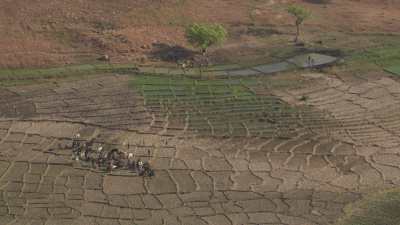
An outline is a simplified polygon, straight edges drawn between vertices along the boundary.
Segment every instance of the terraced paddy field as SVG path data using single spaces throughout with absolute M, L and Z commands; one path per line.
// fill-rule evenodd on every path
M 111 73 L 90 76 L 86 79 L 30 85 L 4 87 L 0 88 L 0 224 L 76 224 L 205 225 L 240 225 L 244 224 L 297 225 L 321 225 L 334 224 L 344 215 L 346 207 L 374 191 L 400 187 L 400 104 L 400 83 L 395 79 L 379 74 L 345 80 L 333 75 L 302 71 L 278 76 L 200 78 L 166 75 L 141 74 L 119 75 Z M 79 132 L 83 140 L 93 140 L 108 147 L 117 147 L 149 162 L 155 170 L 155 176 L 151 178 L 115 172 L 107 173 L 83 167 L 71 158 L 72 151 L 62 147 L 70 143 L 72 136 Z

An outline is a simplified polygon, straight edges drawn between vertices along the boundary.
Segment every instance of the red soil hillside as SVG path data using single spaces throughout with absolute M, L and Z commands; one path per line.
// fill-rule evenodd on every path
M 184 33 L 184 26 L 193 22 L 216 22 L 223 23 L 231 33 L 230 39 L 223 48 L 228 49 L 247 45 L 258 46 L 264 49 L 263 41 L 246 31 L 249 26 L 268 27 L 279 30 L 276 35 L 282 35 L 281 39 L 287 39 L 293 32 L 292 19 L 285 12 L 285 5 L 294 2 L 304 5 L 313 11 L 313 18 L 307 22 L 306 29 L 314 31 L 309 33 L 311 40 L 313 33 L 328 32 L 400 32 L 400 4 L 393 1 L 369 0 L 333 0 L 326 6 L 322 4 L 314 4 L 312 0 L 303 1 L 275 0 L 262 1 L 250 0 L 117 0 L 110 1 L 106 0 L 1 0 L 0 5 L 0 67 L 31 67 L 59 65 L 73 63 L 91 62 L 100 55 L 109 54 L 113 62 L 147 62 L 154 43 L 191 47 L 185 42 Z

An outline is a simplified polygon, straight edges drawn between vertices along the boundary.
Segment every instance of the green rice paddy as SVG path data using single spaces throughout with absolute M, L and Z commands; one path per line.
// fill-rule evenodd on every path
M 217 136 L 282 136 L 293 135 L 297 129 L 303 126 L 300 118 L 307 120 L 306 116 L 300 116 L 305 113 L 310 116 L 311 109 L 294 107 L 287 104 L 277 97 L 269 94 L 265 95 L 261 95 L 255 91 L 260 85 L 260 81 L 254 78 L 216 79 L 208 80 L 191 78 L 183 76 L 149 75 L 135 75 L 130 82 L 131 87 L 144 96 L 146 107 L 160 118 L 167 118 L 175 123 L 181 124 L 181 126 L 188 125 L 189 130 L 202 134 Z

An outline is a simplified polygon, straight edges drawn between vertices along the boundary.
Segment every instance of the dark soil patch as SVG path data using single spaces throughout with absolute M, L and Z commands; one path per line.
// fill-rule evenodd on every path
M 161 43 L 156 43 L 158 44 L 153 44 L 153 49 L 150 53 L 150 58 L 154 60 L 161 60 L 167 62 L 174 63 L 181 60 L 193 59 L 194 55 L 195 56 L 196 52 L 193 51 L 188 49 L 181 46 L 176 45 L 172 46 L 167 44 Z

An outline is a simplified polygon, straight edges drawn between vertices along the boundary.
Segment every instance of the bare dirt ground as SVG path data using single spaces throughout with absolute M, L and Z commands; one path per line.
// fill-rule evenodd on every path
M 157 51 L 157 44 L 176 45 L 190 48 L 184 37 L 184 27 L 193 22 L 214 22 L 223 23 L 231 33 L 230 38 L 220 52 L 214 53 L 220 61 L 234 60 L 228 57 L 232 53 L 242 53 L 242 55 L 265 56 L 271 46 L 290 46 L 294 32 L 293 19 L 289 17 L 285 11 L 285 5 L 295 2 L 301 4 L 312 10 L 314 17 L 304 25 L 304 40 L 308 43 L 322 40 L 325 45 L 344 46 L 364 40 L 351 35 L 355 33 L 396 33 L 400 30 L 398 17 L 400 6 L 396 1 L 364 1 L 333 0 L 328 4 L 315 4 L 310 1 L 278 0 L 259 1 L 253 0 L 243 1 L 233 0 L 225 1 L 205 0 L 200 2 L 191 0 L 129 1 L 123 0 L 111 1 L 34 1 L 17 0 L 12 2 L 1 1 L 0 26 L 3 32 L 0 36 L 0 67 L 40 67 L 78 63 L 83 61 L 94 62 L 100 55 L 109 54 L 113 62 L 131 62 L 140 63 L 153 62 L 152 52 Z M 350 44 L 349 37 L 354 41 Z
M 400 143 L 400 116 L 399 111 L 400 83 L 390 78 L 377 75 L 345 81 L 334 75 L 304 72 L 301 77 L 302 87 L 276 89 L 274 94 L 294 106 L 307 104 L 324 113 L 333 123 L 321 122 L 320 117 L 308 116 L 309 122 L 295 131 L 295 136 L 283 138 L 265 135 L 256 137 L 224 137 L 199 136 L 182 126 L 176 126 L 166 118 L 157 117 L 154 111 L 146 107 L 144 100 L 135 89 L 128 88 L 126 76 L 105 75 L 86 80 L 63 83 L 2 88 L 1 93 L 9 98 L 2 98 L 0 129 L 0 187 L 1 197 L 0 208 L 1 224 L 132 224 L 211 225 L 269 224 L 290 225 L 333 224 L 343 213 L 344 206 L 359 199 L 365 194 L 375 190 L 400 186 L 398 147 Z M 116 146 L 150 162 L 156 172 L 153 178 L 103 173 L 95 170 L 85 169 L 71 159 L 71 151 L 62 148 L 78 131 L 84 139 Z M 307 96 L 307 101 L 299 100 L 298 96 Z

